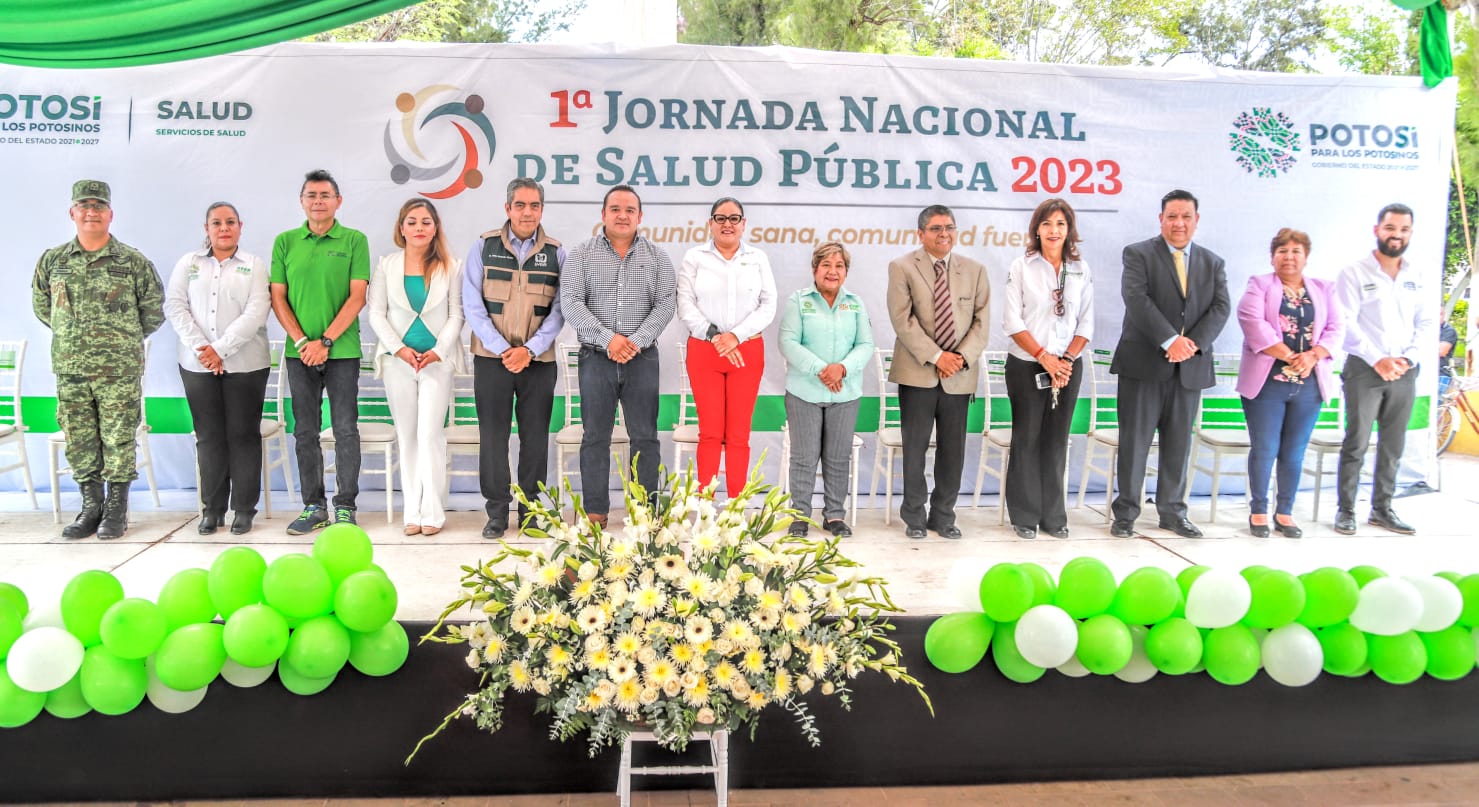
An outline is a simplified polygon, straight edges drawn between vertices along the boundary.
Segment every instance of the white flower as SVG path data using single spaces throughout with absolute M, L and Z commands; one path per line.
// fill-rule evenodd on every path
M 480 651 L 476 649 L 470 649 L 465 659 L 467 666 L 475 670 L 482 664 L 482 655 Z
M 764 591 L 764 582 L 758 577 L 752 577 L 744 582 L 744 591 L 748 596 L 757 597 Z
M 532 581 L 526 580 L 520 584 L 513 598 L 512 603 L 515 607 L 520 607 L 526 605 L 533 594 L 534 587 Z
M 609 615 L 604 607 L 598 604 L 591 604 L 582 609 L 577 618 L 580 629 L 588 633 L 598 631 L 606 627 L 609 620 Z
M 684 689 L 691 690 L 698 684 L 701 676 L 691 671 L 683 674 L 679 680 Z
M 768 608 L 761 608 L 752 615 L 751 619 L 760 630 L 768 631 L 772 630 L 778 626 L 780 619 L 779 613 L 776 609 Z
M 591 653 L 605 649 L 608 645 L 608 640 L 605 634 L 591 634 L 584 640 L 584 646 L 587 653 Z
M 834 684 L 830 681 L 824 681 L 821 686 L 821 693 L 825 696 L 829 696 L 833 694 L 835 690 Z
M 719 638 L 715 643 L 715 650 L 722 656 L 730 656 L 734 651 L 734 644 L 729 638 Z
M 731 692 L 736 699 L 746 699 L 751 692 L 751 687 L 747 679 L 742 676 L 737 676 L 730 687 Z
M 547 588 L 556 585 L 563 577 L 565 568 L 563 563 L 557 562 L 552 562 L 540 566 L 536 574 L 536 580 L 539 585 Z
M 703 557 L 711 555 L 719 549 L 723 538 L 715 531 L 709 529 L 695 535 L 691 543 L 691 547 L 695 555 Z
M 759 649 L 754 649 L 746 652 L 741 662 L 741 665 L 745 672 L 752 674 L 760 674 L 765 670 L 766 660 L 764 652 Z
M 610 680 L 602 679 L 596 688 L 596 692 L 605 700 L 609 700 L 615 696 L 617 688 L 615 684 Z
M 656 563 L 657 572 L 664 580 L 676 580 L 688 571 L 686 563 L 681 555 L 667 555 L 659 558 Z
M 619 681 L 617 686 L 616 699 L 618 706 L 629 713 L 635 711 L 640 704 L 640 697 L 643 691 L 641 683 L 636 678 L 628 678 Z
M 548 696 L 552 690 L 552 686 L 549 680 L 544 678 L 535 678 L 532 683 L 532 689 L 538 694 L 542 696 Z
M 581 563 L 576 576 L 583 581 L 589 581 L 595 579 L 598 572 L 597 567 L 589 561 Z
M 625 582 L 618 580 L 609 585 L 607 590 L 608 602 L 613 609 L 619 609 L 626 603 L 629 597 L 628 587 Z
M 814 681 L 810 676 L 802 675 L 797 678 L 797 688 L 800 693 L 804 695 L 810 692 L 814 685 Z
M 652 705 L 658 701 L 660 694 L 660 689 L 657 687 L 644 687 L 639 697 L 639 702 L 643 705 Z
M 482 650 L 486 646 L 492 629 L 486 621 L 470 623 L 463 627 L 460 632 L 471 648 Z
M 654 648 L 649 645 L 643 645 L 636 654 L 636 657 L 639 662 L 645 665 L 650 665 L 656 660 L 657 654 Z
M 636 666 L 630 659 L 623 657 L 617 657 L 608 664 L 606 668 L 612 679 L 618 682 L 623 682 L 634 678 L 636 673 Z
M 528 635 L 535 628 L 536 618 L 535 612 L 531 608 L 525 607 L 516 610 L 510 617 L 510 628 L 521 635 Z
M 675 697 L 681 693 L 681 683 L 675 678 L 668 681 L 662 686 L 663 694 L 669 697 Z
M 696 715 L 696 722 L 705 725 L 710 725 L 714 723 L 716 719 L 716 715 L 712 709 L 708 707 L 704 707 L 699 709 Z
M 791 585 L 787 593 L 788 602 L 791 607 L 797 610 L 806 610 L 811 606 L 812 598 L 801 584 L 797 583 Z
M 651 663 L 645 665 L 646 679 L 652 684 L 660 687 L 677 678 L 677 669 L 673 662 L 659 657 Z
M 685 625 L 685 637 L 690 643 L 699 644 L 709 640 L 713 635 L 712 623 L 708 618 L 701 616 L 695 616 L 688 619 Z

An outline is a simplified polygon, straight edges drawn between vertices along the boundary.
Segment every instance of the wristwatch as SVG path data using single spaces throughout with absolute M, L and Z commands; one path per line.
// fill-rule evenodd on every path
M 334 343 L 333 339 L 327 336 L 323 336 L 319 341 L 326 349 L 331 349 Z

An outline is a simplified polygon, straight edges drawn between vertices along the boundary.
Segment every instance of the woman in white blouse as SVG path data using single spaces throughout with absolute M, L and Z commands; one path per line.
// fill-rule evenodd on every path
M 222 525 L 228 505 L 233 512 L 230 533 L 240 535 L 250 531 L 260 493 L 262 454 L 260 425 L 270 365 L 266 320 L 271 307 L 268 265 L 259 258 L 238 248 L 243 223 L 234 205 L 216 201 L 206 211 L 204 248 L 182 255 L 171 274 L 163 310 L 179 337 L 178 362 L 196 437 L 202 513 L 197 532 L 212 535 Z
M 1091 338 L 1094 324 L 1092 284 L 1088 266 L 1080 257 L 1077 246 L 1080 241 L 1073 210 L 1065 200 L 1056 197 L 1038 205 L 1029 223 L 1030 242 L 1026 254 L 1013 262 L 1008 273 L 1002 328 L 1011 341 L 1004 375 L 1012 413 L 1012 450 L 1004 488 L 1008 514 L 1018 537 L 1033 538 L 1040 529 L 1058 538 L 1068 537 L 1064 479 L 1069 434 L 1082 376 L 1082 353 Z
M 699 418 L 697 465 L 699 482 L 706 485 L 717 477 L 723 454 L 727 494 L 734 497 L 744 486 L 749 472 L 751 422 L 763 372 L 765 351 L 761 332 L 774 320 L 778 299 L 768 257 L 761 251 L 742 242 L 746 222 L 740 201 L 726 196 L 712 204 L 709 223 L 711 241 L 687 252 L 677 273 L 677 312 L 690 336 L 686 351 L 686 365 Z
M 378 339 L 374 361 L 377 377 L 383 377 L 399 448 L 406 535 L 439 533 L 445 522 L 445 478 L 447 451 L 445 424 L 451 398 L 453 373 L 462 368 L 461 332 L 464 321 L 461 301 L 460 260 L 450 256 L 437 211 L 429 201 L 415 197 L 401 205 L 393 240 L 403 250 L 381 258 L 372 274 L 366 297 L 371 326 Z

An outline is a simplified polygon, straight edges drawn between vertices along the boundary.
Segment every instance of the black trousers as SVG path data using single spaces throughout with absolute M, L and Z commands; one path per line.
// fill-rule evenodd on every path
M 1120 436 L 1117 470 L 1118 493 L 1111 506 L 1114 520 L 1134 522 L 1139 515 L 1149 446 L 1159 432 L 1156 504 L 1161 522 L 1175 522 L 1186 517 L 1187 476 L 1192 430 L 1199 411 L 1201 390 L 1184 388 L 1179 379 L 1179 367 L 1165 381 L 1141 380 L 1120 376 L 1117 402 Z
M 518 485 L 531 500 L 539 497 L 539 483 L 547 483 L 549 436 L 557 368 L 554 362 L 533 361 L 519 374 L 509 372 L 498 358 L 474 356 L 474 392 L 479 424 L 479 479 L 488 517 L 507 519 L 513 497 L 510 485 L 510 437 L 513 420 L 517 417 L 519 437 Z M 527 511 L 520 505 L 518 514 L 520 524 Z
M 180 373 L 195 430 L 200 480 L 202 511 L 223 516 L 228 508 L 239 514 L 255 514 L 260 493 L 262 469 L 262 443 L 260 427 L 269 368 L 241 373 L 194 372 L 181 368 Z
M 1083 372 L 1083 360 L 1075 360 L 1070 384 L 1060 390 L 1057 407 L 1052 407 L 1052 389 L 1037 389 L 1036 376 L 1043 371 L 1040 364 L 1008 355 L 1005 368 L 1005 383 L 1011 408 L 1011 449 L 1005 484 L 1005 498 L 1011 523 L 1016 526 L 1053 531 L 1067 526 L 1065 474 L 1069 435 Z
M 900 515 L 907 528 L 939 528 L 955 525 L 955 505 L 959 492 L 964 460 L 967 417 L 972 394 L 949 394 L 938 387 L 915 387 L 900 384 L 899 393 L 904 485 Z M 924 472 L 926 455 L 932 428 L 935 433 L 936 447 L 933 492 L 927 491 Z M 925 506 L 928 498 L 928 514 Z

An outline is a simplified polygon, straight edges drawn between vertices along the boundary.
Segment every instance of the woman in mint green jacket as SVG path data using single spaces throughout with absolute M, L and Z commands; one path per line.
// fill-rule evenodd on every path
M 844 520 L 853 439 L 861 394 L 863 370 L 875 350 L 870 321 L 861 298 L 842 289 L 850 266 L 850 253 L 838 242 L 821 243 L 812 255 L 814 286 L 794 292 L 785 302 L 780 331 L 780 350 L 788 363 L 785 402 L 791 450 L 789 488 L 794 506 L 810 518 L 817 462 L 822 463 L 825 528 L 837 537 L 851 536 L 851 530 Z M 798 519 L 789 530 L 803 536 L 809 527 Z

